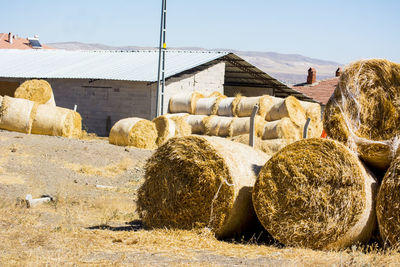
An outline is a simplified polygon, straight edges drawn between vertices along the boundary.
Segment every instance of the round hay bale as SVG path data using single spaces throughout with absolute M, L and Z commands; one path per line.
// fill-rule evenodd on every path
M 163 115 L 166 116 L 168 118 L 178 117 L 182 117 L 187 118 L 185 117 L 189 116 L 189 113 L 168 113 Z
M 266 122 L 264 125 L 264 130 L 263 128 L 262 138 L 263 140 L 270 139 L 285 139 L 298 140 L 302 138 L 302 129 L 294 124 L 289 118 L 285 118 L 279 119 L 281 120 Z
M 216 115 L 218 110 L 218 109 L 220 102 L 227 96 L 222 95 L 218 92 L 215 92 L 211 94 L 211 96 L 203 98 L 197 100 L 195 114 L 198 115 Z
M 228 97 L 221 100 L 218 105 L 217 114 L 219 116 L 234 116 L 233 109 L 233 103 L 235 99 L 235 97 Z
M 27 99 L 36 102 L 40 104 L 48 104 L 54 106 L 56 106 L 52 89 L 49 83 L 44 80 L 40 80 L 35 79 L 31 80 L 28 80 L 23 83 L 15 90 L 14 97 L 19 98 Z
M 37 108 L 36 114 L 32 124 L 31 134 L 35 134 L 55 136 L 70 137 L 73 135 L 74 125 L 74 115 L 72 110 L 67 109 L 49 105 L 40 104 Z
M 235 118 L 232 122 L 230 129 L 229 137 L 230 136 L 234 136 L 246 134 L 249 134 L 250 128 L 250 117 L 242 117 L 240 118 Z M 255 117 L 254 124 L 254 128 L 255 136 L 262 136 L 263 134 L 264 126 L 266 122 L 265 121 L 261 116 L 256 115 Z
M 262 96 L 252 97 L 241 97 L 237 105 L 236 110 L 236 115 L 239 117 L 250 117 L 252 113 L 254 107 L 257 103 L 259 106 L 258 113 L 256 113 L 264 118 L 265 118 L 266 114 L 267 111 L 271 109 L 271 108 L 275 103 L 273 100 L 272 96 L 266 95 Z
M 191 126 L 191 130 L 192 134 L 205 134 L 206 130 L 205 131 L 204 119 L 208 116 L 204 115 L 190 115 L 186 117 L 185 116 L 185 121 Z
M 11 131 L 15 131 L 23 133 L 31 133 L 32 125 L 36 112 L 38 104 L 32 101 L 26 99 L 9 97 L 10 96 L 4 96 L 2 102 L 0 110 L 0 128 Z
M 379 229 L 380 234 L 383 241 L 388 243 L 392 246 L 396 248 L 400 247 L 400 200 L 400 156 L 397 156 L 397 158 L 393 160 L 383 179 L 378 192 L 377 199 L 376 209 Z
M 306 247 L 316 249 L 341 249 L 358 242 L 367 242 L 370 238 L 375 225 L 375 219 L 374 201 L 376 190 L 376 183 L 373 176 L 363 165 L 355 154 L 342 144 L 332 140 L 317 138 L 305 139 L 288 145 L 273 156 L 264 166 L 260 172 L 253 190 L 253 201 L 257 216 L 267 231 L 276 239 L 285 245 Z
M 303 127 L 306 120 L 305 112 L 299 101 L 293 96 L 289 96 L 285 98 L 270 97 L 274 104 L 271 108 L 266 110 L 266 115 L 265 119 L 268 121 L 272 121 L 279 120 L 283 118 L 287 117 L 291 119 L 293 123 L 300 127 Z
M 169 139 L 175 136 L 183 136 L 190 135 L 191 133 L 191 126 L 185 121 L 185 117 L 180 116 L 172 117 L 168 118 L 167 116 L 163 115 L 152 120 L 155 124 L 157 131 L 158 135 L 157 142 L 156 140 L 157 145 L 161 145 L 162 144 Z
M 269 157 L 261 152 L 244 145 L 221 138 L 213 137 L 190 136 L 190 137 L 173 138 L 160 147 L 156 151 L 146 164 L 145 181 L 138 191 L 138 198 L 137 205 L 140 216 L 147 227 L 154 228 L 168 228 L 191 229 L 195 227 L 209 227 L 219 238 L 228 237 L 244 231 L 256 219 L 251 201 L 251 190 L 259 170 Z
M 232 125 L 235 118 L 233 117 L 229 117 L 217 116 L 213 115 L 208 117 L 203 120 L 203 122 L 205 126 L 205 132 L 207 135 L 224 137 L 229 136 L 232 132 Z
M 82 119 L 81 115 L 77 112 L 72 110 L 69 110 L 69 112 L 72 112 L 73 116 L 73 127 L 72 136 L 70 137 L 79 138 L 82 136 Z
M 316 103 L 303 101 L 299 101 L 304 110 L 305 110 L 306 118 L 310 118 L 310 122 L 309 126 L 308 137 L 313 137 L 317 138 L 321 136 L 323 130 L 323 126 L 321 118 L 321 108 L 320 104 Z
M 179 113 L 183 112 L 191 114 L 195 114 L 197 100 L 202 98 L 205 96 L 204 95 L 198 92 L 189 92 L 191 93 L 183 92 L 185 93 L 180 93 L 170 98 L 169 105 L 169 113 Z
M 397 146 L 397 140 L 400 134 L 400 96 L 400 65 L 383 59 L 373 59 L 371 60 L 363 60 L 355 62 L 346 67 L 339 79 L 339 83 L 327 104 L 323 116 L 323 120 L 324 128 L 329 137 L 347 144 L 352 147 L 356 147 L 360 157 L 372 166 L 383 169 L 386 169 L 390 164 Z
M 259 137 L 256 137 L 254 141 L 254 148 L 259 150 L 270 156 L 271 156 L 280 150 L 287 145 L 295 141 L 291 140 L 285 139 L 277 139 L 263 140 Z M 249 134 L 241 134 L 243 135 L 234 136 L 228 139 L 232 140 L 230 141 L 238 142 L 244 144 L 249 145 Z
M 145 119 L 139 118 L 127 118 L 119 120 L 111 129 L 109 137 L 109 143 L 112 144 L 122 146 L 133 146 L 139 148 L 149 149 L 153 149 L 157 148 L 156 141 L 158 137 L 156 127 L 154 123 Z
M 226 96 L 221 93 L 217 91 L 213 91 L 213 92 L 206 96 L 207 97 L 213 97 L 222 98 L 226 98 Z

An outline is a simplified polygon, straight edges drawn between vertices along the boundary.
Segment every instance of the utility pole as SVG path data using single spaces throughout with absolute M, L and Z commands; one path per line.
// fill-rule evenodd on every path
M 166 32 L 166 0 L 162 0 L 161 21 L 160 32 L 159 55 L 158 67 L 157 90 L 157 95 L 156 100 L 157 104 L 156 115 L 157 117 L 161 115 L 163 115 L 164 103 L 164 99 L 165 77 L 165 62 L 166 44 L 165 40 Z

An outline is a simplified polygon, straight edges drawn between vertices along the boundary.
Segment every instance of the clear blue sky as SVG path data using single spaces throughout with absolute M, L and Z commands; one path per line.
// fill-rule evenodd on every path
M 277 0 L 273 1 L 263 0 L 185 0 L 167 0 L 167 45 L 175 47 L 182 46 L 192 46 L 208 48 L 221 48 L 254 51 L 266 51 L 301 54 L 306 56 L 345 63 L 362 58 L 385 58 L 400 63 L 400 1 L 394 0 L 318 0 Z M 0 32 L 12 32 L 24 37 L 38 34 L 43 43 L 75 41 L 90 43 L 99 43 L 118 46 L 126 45 L 149 46 L 158 46 L 161 8 L 161 0 L 115 0 L 111 1 L 99 0 L 8 0 L 2 2 L 2 14 L 0 18 Z

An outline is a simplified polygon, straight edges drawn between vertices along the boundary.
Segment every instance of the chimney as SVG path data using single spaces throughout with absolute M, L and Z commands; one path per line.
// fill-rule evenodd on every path
M 336 71 L 335 76 L 338 77 L 341 75 L 342 71 L 343 70 L 339 67 Z
M 307 84 L 312 84 L 316 82 L 316 71 L 315 69 L 310 67 L 308 71 L 307 82 Z
M 12 34 L 13 33 L 9 32 L 8 37 L 8 41 L 11 45 L 13 43 L 13 39 Z

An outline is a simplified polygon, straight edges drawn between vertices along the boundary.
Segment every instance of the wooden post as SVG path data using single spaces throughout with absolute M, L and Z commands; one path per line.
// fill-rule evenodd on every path
M 253 108 L 250 119 L 250 124 L 249 141 L 249 145 L 252 147 L 254 147 L 255 131 L 255 126 L 254 128 L 255 121 L 255 117 L 259 109 L 259 105 L 257 103 Z

